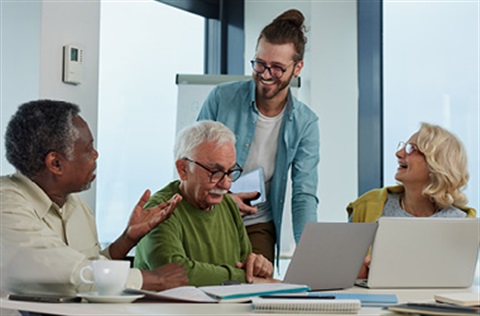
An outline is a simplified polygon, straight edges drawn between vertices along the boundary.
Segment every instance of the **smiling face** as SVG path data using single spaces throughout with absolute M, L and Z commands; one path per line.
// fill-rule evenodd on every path
M 180 188 L 183 196 L 188 202 L 199 209 L 208 210 L 213 206 L 222 202 L 224 196 L 231 187 L 231 180 L 225 175 L 221 181 L 212 184 L 210 180 L 211 173 L 195 163 L 180 158 L 176 163 L 177 170 L 181 180 Z M 213 172 L 218 171 L 228 172 L 236 167 L 236 159 L 235 148 L 232 143 L 227 143 L 219 146 L 215 143 L 207 142 L 198 146 L 193 157 L 188 157 L 204 166 Z
M 296 64 L 293 58 L 295 54 L 295 49 L 293 43 L 283 44 L 271 44 L 262 37 L 258 42 L 255 60 L 265 63 L 268 67 L 275 66 L 279 66 L 286 70 L 281 78 L 275 78 L 271 76 L 268 70 L 265 70 L 263 74 L 259 74 L 253 71 L 253 77 L 256 84 L 256 93 L 257 99 L 270 100 L 277 97 L 282 100 L 286 97 L 288 91 L 287 87 L 288 87 L 293 76 L 298 76 L 300 73 L 303 66 L 303 61 L 298 61 Z
M 430 183 L 429 170 L 425 157 L 418 149 L 416 146 L 412 153 L 407 154 L 405 148 L 401 149 L 396 152 L 396 156 L 398 159 L 398 166 L 397 171 L 395 175 L 395 179 L 400 182 L 405 186 L 414 185 L 418 185 L 421 187 L 423 187 Z M 418 133 L 414 133 L 406 143 L 411 143 L 416 144 L 417 142 Z
M 75 141 L 73 150 L 70 159 L 65 159 L 63 166 L 64 170 L 62 179 L 66 192 L 79 192 L 89 189 L 95 178 L 96 160 L 98 157 L 98 153 L 95 149 L 93 143 L 93 137 L 87 123 L 79 116 L 74 116 L 72 120 L 73 124 L 79 133 L 79 137 Z

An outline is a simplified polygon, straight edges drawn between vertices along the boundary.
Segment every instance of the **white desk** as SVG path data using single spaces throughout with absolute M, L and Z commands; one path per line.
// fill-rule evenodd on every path
M 250 304 L 227 303 L 223 304 L 162 303 L 158 302 L 153 303 L 149 302 L 138 302 L 127 304 L 72 303 L 66 303 L 60 304 L 11 301 L 3 297 L 0 301 L 0 308 L 7 309 L 22 310 L 41 313 L 46 313 L 56 315 L 65 315 L 69 316 L 88 315 L 102 316 L 123 315 L 262 315 L 253 313 Z M 434 294 L 442 293 L 461 292 L 480 292 L 479 285 L 468 289 L 440 289 L 418 290 L 407 289 L 405 290 L 368 290 L 356 287 L 345 290 L 341 292 L 360 293 L 377 293 L 396 294 L 399 301 L 399 303 L 411 301 L 432 300 Z M 360 310 L 359 315 L 399 315 L 377 308 L 364 308 Z M 288 314 L 280 314 L 284 316 Z

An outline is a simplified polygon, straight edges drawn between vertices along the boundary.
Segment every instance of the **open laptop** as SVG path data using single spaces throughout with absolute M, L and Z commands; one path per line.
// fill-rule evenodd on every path
M 377 223 L 307 223 L 288 267 L 284 278 L 284 282 L 298 284 L 306 284 L 313 290 L 329 290 L 349 288 L 353 286 L 368 250 L 372 243 L 377 229 Z
M 398 218 L 387 217 L 378 219 L 379 227 L 372 248 L 368 280 L 357 280 L 356 285 L 372 288 L 462 288 L 471 286 L 474 277 L 480 242 L 480 219 L 438 218 Z

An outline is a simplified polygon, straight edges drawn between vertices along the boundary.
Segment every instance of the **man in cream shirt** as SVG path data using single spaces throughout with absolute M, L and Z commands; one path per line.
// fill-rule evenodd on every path
M 96 259 L 123 259 L 145 234 L 171 215 L 181 198 L 177 194 L 167 203 L 148 209 L 142 208 L 151 195 L 147 189 L 133 210 L 126 229 L 120 237 L 104 250 L 100 250 L 94 217 L 86 203 L 74 193 L 88 189 L 95 178 L 95 170 L 98 153 L 94 148 L 92 135 L 87 124 L 80 116 L 78 106 L 63 101 L 41 100 L 22 104 L 8 123 L 5 139 L 7 160 L 17 169 L 16 174 L 0 177 L 1 250 L 1 288 L 8 291 L 71 294 L 95 290 L 92 285 L 82 282 L 79 276 L 80 269 Z M 188 280 L 183 268 L 176 264 L 169 264 L 148 272 L 131 268 L 127 282 L 127 287 L 148 289 L 158 291 L 186 284 Z

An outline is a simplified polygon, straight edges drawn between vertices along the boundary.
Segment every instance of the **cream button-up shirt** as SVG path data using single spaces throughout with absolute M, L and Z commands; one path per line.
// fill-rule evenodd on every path
M 95 291 L 94 285 L 83 282 L 79 276 L 80 269 L 97 259 L 110 259 L 109 248 L 101 250 L 98 240 L 95 220 L 91 210 L 83 200 L 74 194 L 69 195 L 65 204 L 61 209 L 55 204 L 39 186 L 17 171 L 14 175 L 0 177 L 0 221 L 1 253 L 0 257 L 1 265 L 1 289 L 17 292 L 33 292 L 74 294 L 78 292 Z M 132 288 L 141 288 L 143 280 L 140 271 L 131 268 L 126 286 Z

